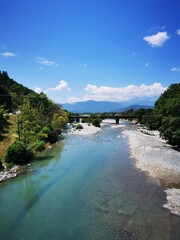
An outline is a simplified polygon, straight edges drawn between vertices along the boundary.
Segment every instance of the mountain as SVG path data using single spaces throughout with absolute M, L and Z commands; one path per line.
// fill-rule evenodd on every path
M 135 110 L 135 111 L 143 108 L 144 109 L 153 109 L 154 107 L 155 106 L 143 105 L 131 105 L 129 106 L 124 108 L 119 110 L 120 111 L 116 111 L 119 112 L 126 111 L 131 109 Z
M 129 109 L 133 109 L 136 110 L 142 108 L 153 108 L 152 104 L 151 106 L 138 104 L 132 105 L 131 102 L 124 102 L 120 103 L 118 102 L 100 101 L 96 101 L 90 100 L 88 101 L 84 101 L 80 102 L 70 103 L 61 104 L 62 108 L 67 110 L 71 112 L 78 113 L 94 113 L 113 112 L 120 112 L 125 111 Z
M 124 106 L 119 103 L 115 102 L 102 101 L 96 102 L 98 101 L 88 100 L 90 101 L 79 102 L 62 104 L 62 107 L 67 110 L 71 112 L 80 113 L 91 113 L 104 112 L 108 112 L 115 111 L 115 110 L 123 107 Z

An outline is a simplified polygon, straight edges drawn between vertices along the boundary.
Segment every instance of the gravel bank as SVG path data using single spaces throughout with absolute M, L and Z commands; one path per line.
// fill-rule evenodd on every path
M 100 129 L 102 128 L 96 127 L 92 125 L 89 126 L 88 123 L 80 123 L 83 127 L 83 129 L 79 130 L 77 130 L 73 128 L 70 130 L 68 134 L 84 135 L 94 134 L 99 132 L 102 130 Z
M 153 132 L 148 132 L 150 131 L 139 129 L 134 130 L 124 130 L 123 133 L 128 139 L 131 151 L 131 154 L 135 161 L 136 166 L 143 171 L 147 171 L 151 176 L 158 179 L 162 182 L 167 186 L 175 186 L 180 185 L 180 152 L 176 151 L 169 146 L 165 141 L 159 138 L 159 134 L 157 131 Z M 167 208 L 173 213 L 180 215 L 180 189 L 176 188 L 171 188 L 165 191 L 167 195 L 167 203 L 163 206 Z

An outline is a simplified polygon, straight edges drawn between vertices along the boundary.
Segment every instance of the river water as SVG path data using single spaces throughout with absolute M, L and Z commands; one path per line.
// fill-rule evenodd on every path
M 127 140 L 122 134 L 122 128 L 112 128 L 108 125 L 103 128 L 103 131 L 97 134 L 86 136 L 72 135 L 68 136 L 41 155 L 38 161 L 33 162 L 29 168 L 27 173 L 16 178 L 0 184 L 0 240 L 7 240 L 99 240 L 134 239 L 155 240 L 161 240 L 180 239 L 180 217 L 172 214 L 166 209 L 162 207 L 166 200 L 164 189 L 157 183 L 144 173 L 137 170 L 134 166 L 133 160 L 130 157 Z

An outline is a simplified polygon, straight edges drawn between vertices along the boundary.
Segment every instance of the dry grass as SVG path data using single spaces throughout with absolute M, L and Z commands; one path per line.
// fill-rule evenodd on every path
M 5 134 L 4 132 L 0 137 L 0 158 L 2 158 L 4 156 L 7 149 L 9 145 L 13 143 L 18 137 L 17 132 L 17 115 L 10 115 L 9 118 L 8 122 L 8 126 L 5 130 Z

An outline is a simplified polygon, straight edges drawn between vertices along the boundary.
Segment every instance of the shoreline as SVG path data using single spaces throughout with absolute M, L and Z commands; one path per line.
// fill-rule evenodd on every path
M 131 153 L 131 157 L 135 160 L 134 162 L 136 167 L 142 171 L 146 171 L 152 177 L 159 180 L 162 185 L 166 186 L 165 194 L 166 192 L 167 203 L 163 206 L 171 211 L 171 212 L 180 216 L 180 188 L 179 190 L 180 184 L 180 152 L 175 150 L 162 139 L 159 136 L 158 131 L 150 131 L 139 128 L 141 129 L 137 129 L 125 130 L 124 129 L 123 134 L 127 137 Z
M 0 171 L 0 183 L 5 181 L 16 177 L 20 174 L 25 172 L 26 166 L 29 165 L 28 163 L 27 165 L 21 166 L 18 165 L 14 166 L 9 170 Z M 67 134 L 69 135 L 73 134 L 80 135 L 88 135 L 95 134 L 103 130 L 101 128 L 90 125 L 89 127 L 87 123 L 80 123 L 83 127 L 84 128 L 80 130 L 76 130 L 72 128 Z M 51 147 L 50 145 L 49 147 Z
M 88 135 L 95 134 L 101 131 L 102 131 L 101 127 L 96 127 L 91 124 L 89 127 L 88 123 L 80 123 L 81 126 L 82 124 L 83 129 L 78 130 L 78 129 L 71 128 L 69 132 L 66 134 L 71 135 L 73 134 L 78 135 Z
M 180 153 L 175 150 L 162 139 L 159 136 L 158 131 L 150 131 L 140 128 L 135 128 L 133 129 L 124 129 L 122 133 L 128 139 L 129 147 L 131 152 L 131 156 L 134 160 L 135 165 L 139 170 L 148 172 L 150 176 L 160 181 L 161 184 L 166 187 L 165 194 L 166 192 L 167 203 L 162 207 L 169 209 L 171 212 L 180 216 Z M 79 130 L 71 129 L 66 135 L 79 135 L 84 136 L 89 135 L 96 134 L 102 131 L 101 127 L 96 127 L 92 125 L 89 126 L 87 123 L 81 123 L 83 129 Z M 8 171 L 0 172 L 0 182 L 2 182 L 15 177 L 22 173 L 23 171 L 20 166 L 16 166 Z M 126 127 L 123 124 L 115 125 L 111 122 L 107 122 L 111 125 L 112 128 Z M 102 126 L 108 123 L 102 123 L 101 126 Z
M 5 171 L 1 171 L 0 174 L 0 183 L 7 180 L 14 178 L 23 173 L 26 171 L 27 166 L 31 165 L 29 164 L 21 166 L 19 165 L 13 166 L 10 170 L 6 171 L 5 169 Z

